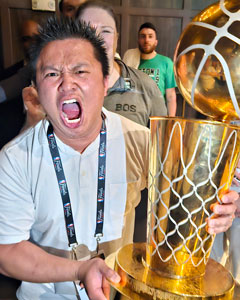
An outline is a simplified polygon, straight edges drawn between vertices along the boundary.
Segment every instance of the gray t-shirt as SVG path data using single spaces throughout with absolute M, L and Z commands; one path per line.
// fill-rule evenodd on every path
M 167 110 L 164 99 L 161 93 L 156 84 L 150 77 L 139 70 L 132 68 L 126 65 L 120 60 L 115 61 L 120 65 L 121 69 L 121 76 L 116 82 L 112 88 L 108 89 L 107 95 L 104 99 L 104 107 L 110 111 L 117 113 L 125 117 L 142 125 L 147 126 L 149 121 L 150 116 L 167 116 Z

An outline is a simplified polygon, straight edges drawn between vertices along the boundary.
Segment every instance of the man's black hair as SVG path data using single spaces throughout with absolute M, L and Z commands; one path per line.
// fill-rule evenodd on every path
M 149 22 L 145 22 L 147 23 L 142 24 L 139 29 L 138 33 L 144 28 L 149 28 L 155 31 L 157 37 L 157 30 L 155 26 L 151 23 Z
M 32 76 L 35 83 L 36 81 L 36 66 L 40 53 L 45 46 L 49 43 L 53 41 L 69 39 L 73 38 L 82 40 L 87 41 L 93 46 L 95 58 L 101 63 L 103 76 L 105 78 L 109 73 L 109 66 L 107 54 L 104 46 L 104 42 L 102 38 L 98 35 L 96 35 L 96 30 L 88 24 L 84 22 L 79 21 L 66 17 L 60 17 L 52 16 L 44 23 L 39 30 L 39 33 L 36 37 L 34 42 L 30 48 L 29 53 L 30 59 L 30 63 L 33 71 Z

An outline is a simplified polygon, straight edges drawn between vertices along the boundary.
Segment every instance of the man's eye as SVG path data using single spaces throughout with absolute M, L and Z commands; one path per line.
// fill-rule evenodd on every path
M 85 70 L 79 70 L 75 71 L 75 74 L 82 74 L 89 73 Z
M 44 76 L 47 77 L 53 77 L 58 76 L 58 73 L 54 72 L 49 72 L 51 73 L 48 73 Z

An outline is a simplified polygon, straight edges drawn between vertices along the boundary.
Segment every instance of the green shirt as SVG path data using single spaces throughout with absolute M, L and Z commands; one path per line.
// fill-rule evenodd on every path
M 159 88 L 163 95 L 164 97 L 166 93 L 166 89 L 172 88 L 176 87 L 176 83 L 174 75 L 173 67 L 173 63 L 171 59 L 165 56 L 158 54 L 157 53 L 155 57 L 154 58 L 146 60 L 141 58 L 140 63 L 138 69 L 144 72 L 150 76 L 157 84 Z

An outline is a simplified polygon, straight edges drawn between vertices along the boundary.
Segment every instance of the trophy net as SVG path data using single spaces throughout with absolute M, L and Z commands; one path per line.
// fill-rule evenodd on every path
M 220 197 L 229 187 L 229 180 L 225 179 L 233 176 L 235 164 L 238 157 L 239 140 L 236 128 L 219 122 L 202 121 L 173 118 L 151 118 L 151 125 L 149 185 L 148 222 L 146 256 L 145 264 L 153 270 L 163 276 L 179 278 L 199 276 L 205 274 L 205 269 L 214 239 L 213 235 L 208 234 L 206 230 L 207 218 L 211 217 L 211 205 L 217 201 L 221 204 Z

